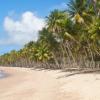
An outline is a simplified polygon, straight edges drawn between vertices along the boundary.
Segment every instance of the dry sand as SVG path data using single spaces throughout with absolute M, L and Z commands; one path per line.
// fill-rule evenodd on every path
M 4 78 L 0 80 L 0 100 L 100 100 L 100 77 L 99 73 L 97 74 L 81 74 L 68 77 L 64 77 L 68 74 L 69 74 L 68 72 L 64 73 L 58 70 L 56 71 L 49 70 L 51 71 L 45 70 L 35 70 L 23 68 L 19 68 L 15 67 L 16 68 L 9 67 L 11 68 L 4 67 L 0 67 L 0 70 L 4 70 L 5 72 L 10 74 L 9 77 Z

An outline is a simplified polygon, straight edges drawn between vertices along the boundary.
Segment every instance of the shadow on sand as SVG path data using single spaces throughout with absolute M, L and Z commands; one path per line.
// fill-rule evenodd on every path
M 53 71 L 55 70 L 59 70 L 58 73 L 65 73 L 65 75 L 61 75 L 58 77 L 57 78 L 57 79 L 69 77 L 80 74 L 94 74 L 92 73 L 96 74 L 100 74 L 100 69 L 55 69 L 41 68 L 32 68 L 32 70 L 41 71 L 43 70 L 50 71 L 54 70 Z
M 65 72 L 68 74 L 63 75 L 58 77 L 58 80 L 60 78 L 64 78 L 69 77 L 80 74 L 100 74 L 100 69 L 84 69 L 86 70 L 82 69 L 84 70 L 74 70 L 76 71 L 72 70 L 74 71 L 70 70 L 72 71 L 68 70 L 64 70 L 60 72 Z M 67 73 L 68 71 L 69 73 Z

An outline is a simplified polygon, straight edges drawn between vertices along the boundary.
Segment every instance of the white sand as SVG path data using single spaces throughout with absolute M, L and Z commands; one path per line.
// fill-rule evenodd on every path
M 60 71 L 52 71 L 42 70 L 40 71 L 23 68 L 14 68 L 0 67 L 0 70 L 4 70 L 6 72 L 10 74 L 10 76 L 6 78 L 0 80 L 0 100 L 100 100 L 100 75 L 98 74 L 81 74 L 68 77 L 62 77 L 69 73 L 63 73 Z

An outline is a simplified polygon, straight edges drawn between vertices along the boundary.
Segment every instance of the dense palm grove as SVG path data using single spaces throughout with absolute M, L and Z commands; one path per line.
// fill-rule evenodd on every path
M 68 9 L 63 10 L 58 10 L 56 9 L 50 13 L 50 15 L 46 17 L 46 25 L 39 33 L 39 37 L 37 41 L 38 42 L 35 42 L 31 41 L 24 46 L 25 47 L 17 51 L 14 50 L 10 52 L 0 56 L 0 65 L 9 66 L 21 66 L 30 67 L 51 68 L 55 69 L 60 68 L 100 68 L 100 0 L 70 0 L 69 4 L 68 5 Z

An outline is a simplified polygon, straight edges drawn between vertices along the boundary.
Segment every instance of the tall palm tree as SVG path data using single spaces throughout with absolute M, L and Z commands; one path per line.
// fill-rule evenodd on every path
M 64 11 L 54 10 L 54 12 L 53 10 L 47 18 L 47 28 L 49 31 L 50 32 L 56 37 L 56 40 L 61 41 L 63 41 L 65 38 L 70 36 L 71 38 L 71 33 L 70 35 L 72 27 L 72 22 L 69 18 L 68 14 Z
M 63 29 L 63 26 L 67 17 L 67 14 L 65 12 L 57 10 L 56 8 L 55 10 L 51 12 L 49 16 L 47 18 L 47 26 L 49 31 L 53 33 L 61 33 Z
M 88 11 L 89 13 L 88 8 L 87 0 L 71 0 L 68 5 L 68 7 L 69 7 L 67 11 L 68 11 L 73 20 L 77 23 L 86 23 L 89 19 L 90 21 L 90 13 L 89 15 Z

